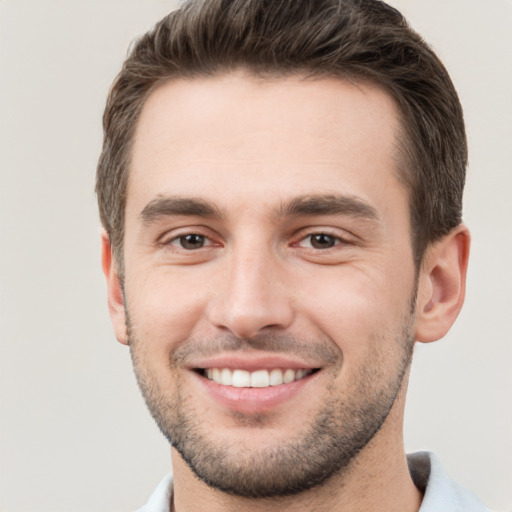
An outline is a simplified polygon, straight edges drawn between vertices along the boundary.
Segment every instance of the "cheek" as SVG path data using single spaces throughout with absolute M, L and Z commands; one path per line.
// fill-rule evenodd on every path
M 199 322 L 203 314 L 208 292 L 197 283 L 189 281 L 186 276 L 164 271 L 152 273 L 139 273 L 145 277 L 140 279 L 136 277 L 128 283 L 126 297 L 130 319 L 134 333 L 146 343 L 150 343 L 156 350 L 166 351 L 181 342 L 189 338 L 195 327 Z
M 406 279 L 408 272 L 404 272 L 398 280 L 386 272 L 366 272 L 360 268 L 343 268 L 339 267 L 317 275 L 315 279 L 308 279 L 307 293 L 301 293 L 302 313 L 306 315 L 308 323 L 316 326 L 339 346 L 347 363 L 352 359 L 360 359 L 367 356 L 369 352 L 379 353 L 386 352 L 403 330 L 404 319 L 409 312 L 413 286 L 413 274 Z

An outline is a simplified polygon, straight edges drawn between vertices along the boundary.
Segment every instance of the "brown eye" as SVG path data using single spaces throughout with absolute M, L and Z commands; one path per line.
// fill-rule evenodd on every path
M 336 237 L 326 234 L 319 233 L 319 234 L 310 235 L 310 240 L 311 246 L 317 249 L 327 249 L 332 247 L 336 245 L 337 239 Z
M 179 243 L 182 248 L 189 250 L 199 249 L 205 246 L 205 238 L 203 235 L 195 234 L 188 234 L 183 236 L 178 237 Z

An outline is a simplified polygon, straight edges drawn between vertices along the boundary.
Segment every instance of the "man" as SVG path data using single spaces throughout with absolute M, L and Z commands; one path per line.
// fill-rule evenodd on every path
M 402 430 L 404 403 L 414 343 L 436 341 L 449 330 L 463 305 L 470 236 L 460 217 L 467 153 L 462 112 L 456 93 L 443 65 L 397 11 L 376 0 L 274 1 L 254 0 L 192 1 L 162 20 L 135 45 L 111 91 L 104 116 L 105 143 L 98 167 L 97 186 L 103 235 L 103 267 L 108 287 L 109 307 L 117 339 L 130 347 L 136 375 L 151 414 L 172 446 L 173 480 L 165 479 L 142 511 L 290 510 L 471 511 L 487 510 L 475 497 L 447 479 L 433 454 L 404 455 Z

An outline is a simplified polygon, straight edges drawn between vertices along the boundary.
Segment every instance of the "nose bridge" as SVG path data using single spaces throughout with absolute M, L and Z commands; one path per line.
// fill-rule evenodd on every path
M 269 244 L 264 245 L 247 242 L 234 245 L 228 253 L 225 263 L 226 269 L 224 274 L 225 278 L 215 298 L 210 313 L 210 319 L 217 327 L 231 331 L 235 336 L 245 338 L 254 336 L 263 329 L 283 329 L 289 326 L 293 318 L 293 310 L 284 282 L 285 267 Z

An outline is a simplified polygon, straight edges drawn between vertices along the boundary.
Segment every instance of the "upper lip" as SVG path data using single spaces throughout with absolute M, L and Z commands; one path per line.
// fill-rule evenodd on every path
M 315 369 L 321 366 L 291 356 L 272 354 L 247 354 L 243 355 L 239 354 L 222 354 L 215 356 L 197 360 L 188 366 L 192 369 L 220 368 L 239 369 L 249 371 L 253 371 L 265 369 L 270 370 L 277 368 L 292 369 Z

